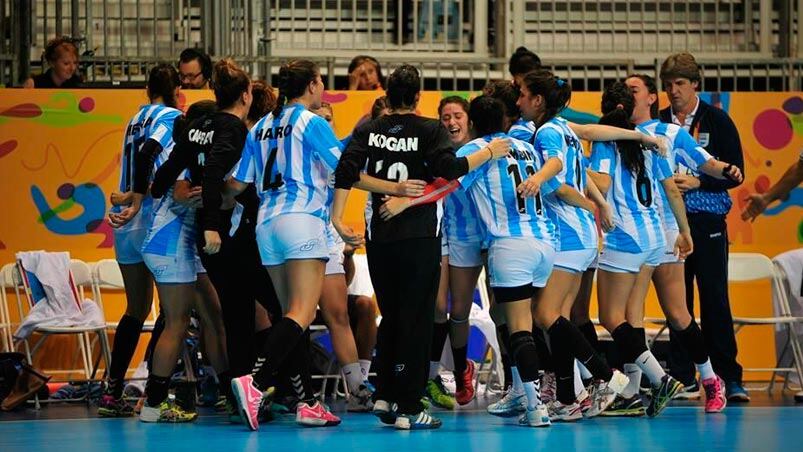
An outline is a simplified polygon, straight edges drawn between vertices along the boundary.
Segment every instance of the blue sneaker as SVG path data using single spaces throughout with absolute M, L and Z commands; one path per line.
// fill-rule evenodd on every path
M 514 417 L 526 412 L 526 396 L 524 391 L 516 392 L 511 388 L 505 395 L 503 398 L 496 402 L 488 405 L 487 410 L 489 414 L 501 417 Z
M 750 401 L 750 397 L 744 387 L 738 382 L 726 382 L 726 397 L 729 402 L 746 403 Z

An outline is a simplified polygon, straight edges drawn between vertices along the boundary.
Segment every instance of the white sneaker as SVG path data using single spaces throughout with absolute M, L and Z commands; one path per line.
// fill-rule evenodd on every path
M 552 420 L 563 422 L 573 422 L 582 419 L 583 415 L 581 411 L 581 406 L 576 402 L 566 405 L 557 400 L 555 400 L 548 404 L 547 406 L 549 417 Z
M 527 409 L 523 415 L 518 420 L 519 425 L 533 427 L 547 427 L 551 425 L 551 422 L 546 404 L 540 404 L 533 410 Z
M 627 386 L 629 382 L 629 378 L 618 370 L 614 370 L 611 380 L 607 382 L 603 381 L 598 381 L 594 383 L 592 391 L 592 402 L 591 406 L 584 414 L 585 417 L 590 418 L 595 417 L 610 407 L 615 400 L 617 395 L 621 394 Z
M 358 391 L 354 393 L 351 393 L 347 401 L 347 412 L 368 412 L 373 410 L 374 404 L 371 399 L 373 393 L 370 389 L 363 385 L 361 385 Z

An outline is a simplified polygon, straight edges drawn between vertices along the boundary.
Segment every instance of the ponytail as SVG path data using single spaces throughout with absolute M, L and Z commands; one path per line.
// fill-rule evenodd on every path
M 223 110 L 230 107 L 241 98 L 242 94 L 247 91 L 251 83 L 248 75 L 231 59 L 223 59 L 214 64 L 212 83 L 218 109 Z
M 276 100 L 276 105 L 272 112 L 274 119 L 279 117 L 285 104 L 289 101 L 297 98 L 303 95 L 308 85 L 316 79 L 320 74 L 320 70 L 316 64 L 307 60 L 292 60 L 281 66 L 279 71 L 278 82 L 278 96 Z
M 565 80 L 544 69 L 539 69 L 528 73 L 524 76 L 523 83 L 527 88 L 531 96 L 541 95 L 544 99 L 545 105 L 544 115 L 541 120 L 541 124 L 536 124 L 536 126 L 542 125 L 558 115 L 561 111 L 567 107 L 571 99 L 571 85 Z
M 177 108 L 178 104 L 175 94 L 176 88 L 180 86 L 180 81 L 178 72 L 172 65 L 166 64 L 159 64 L 150 70 L 147 83 L 147 91 L 149 99 L 151 102 L 155 99 L 161 97 L 165 106 Z
M 630 120 L 635 104 L 635 100 L 631 91 L 624 82 L 615 82 L 606 88 L 603 94 L 601 109 L 604 115 L 599 121 L 600 124 L 631 130 L 636 128 Z M 633 174 L 638 176 L 644 173 L 645 168 L 643 147 L 637 141 L 627 140 L 617 141 L 617 146 L 624 166 Z

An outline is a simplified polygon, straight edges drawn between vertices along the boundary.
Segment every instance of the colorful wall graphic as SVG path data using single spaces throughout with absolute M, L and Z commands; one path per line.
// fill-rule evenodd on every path
M 21 90 L 3 89 L 0 96 L 0 190 L 3 219 L 0 223 L 0 264 L 12 261 L 15 251 L 36 249 L 69 250 L 74 257 L 90 261 L 113 257 L 111 230 L 105 220 L 109 195 L 117 187 L 122 136 L 126 122 L 146 100 L 144 90 Z M 735 206 L 727 221 L 733 251 L 756 251 L 772 256 L 786 250 L 803 246 L 803 187 L 796 188 L 784 203 L 776 205 L 754 223 L 745 223 L 738 218 L 747 194 L 766 191 L 798 157 L 803 141 L 803 93 L 705 93 L 703 98 L 727 110 L 739 129 L 744 150 L 747 177 L 744 184 L 731 192 Z M 325 99 L 333 105 L 337 136 L 347 136 L 357 122 L 366 117 L 378 92 L 326 92 Z M 600 93 L 575 93 L 567 117 L 580 122 L 594 122 L 599 114 Z M 418 112 L 434 117 L 439 100 L 445 95 L 459 94 L 468 97 L 470 93 L 425 92 L 422 96 Z M 348 221 L 362 228 L 362 208 L 366 196 L 356 190 L 349 201 Z M 211 92 L 182 92 L 180 103 L 184 106 L 202 98 L 211 98 Z

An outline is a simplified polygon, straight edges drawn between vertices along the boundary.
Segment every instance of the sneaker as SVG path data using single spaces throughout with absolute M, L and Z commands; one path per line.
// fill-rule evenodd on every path
M 432 416 L 425 410 L 424 410 L 416 414 L 399 414 L 396 419 L 394 425 L 395 428 L 401 430 L 415 430 L 436 429 L 442 426 L 441 420 Z
M 629 382 L 629 378 L 618 370 L 614 370 L 611 380 L 607 382 L 601 380 L 594 383 L 591 392 L 591 407 L 583 415 L 589 418 L 595 417 L 606 411 L 614 402 L 619 394 L 625 389 Z
M 562 422 L 573 422 L 582 419 L 583 415 L 582 414 L 580 405 L 576 402 L 566 405 L 556 399 L 547 405 L 548 415 L 551 420 Z
M 592 398 L 590 393 L 584 388 L 581 393 L 577 397 L 577 402 L 580 406 L 581 413 L 583 414 L 583 417 L 590 417 L 585 415 L 592 406 Z
M 394 425 L 398 416 L 397 411 L 397 406 L 395 403 L 391 404 L 384 400 L 375 400 L 372 413 L 379 418 L 382 423 L 389 425 Z
M 727 400 L 731 402 L 742 403 L 746 403 L 750 401 L 750 397 L 744 387 L 738 382 L 727 382 L 726 385 L 726 392 Z
M 134 416 L 134 408 L 122 397 L 119 399 L 115 399 L 113 395 L 109 394 L 104 394 L 98 403 L 98 415 L 102 417 L 127 417 Z
M 727 400 L 724 391 L 724 382 L 717 376 L 703 380 L 702 383 L 705 393 L 705 413 L 717 413 L 723 411 L 727 404 Z
M 540 427 L 547 427 L 551 425 L 548 409 L 546 405 L 542 403 L 533 410 L 527 408 L 522 416 L 518 420 L 519 426 Z
M 301 425 L 317 427 L 328 426 L 335 426 L 340 424 L 341 422 L 340 418 L 331 413 L 327 407 L 318 401 L 316 401 L 313 405 L 303 402 L 298 405 L 296 411 L 296 422 Z
M 248 428 L 253 431 L 257 430 L 259 425 L 258 417 L 259 409 L 262 401 L 263 393 L 255 386 L 252 375 L 248 374 L 231 380 L 232 391 L 237 401 L 237 407 Z
M 541 399 L 544 404 L 548 404 L 556 399 L 556 378 L 554 372 L 544 372 L 544 373 L 541 379 L 541 384 L 540 391 Z
M 700 386 L 696 379 L 692 384 L 684 385 L 683 389 L 675 396 L 675 399 L 686 400 L 696 400 L 700 398 Z
M 672 377 L 668 375 L 664 375 L 659 385 L 653 388 L 651 401 L 647 408 L 646 412 L 649 417 L 656 417 L 667 407 L 669 403 L 676 394 L 683 389 L 683 384 Z
M 638 394 L 630 398 L 625 398 L 620 395 L 616 395 L 614 402 L 605 410 L 598 415 L 609 417 L 638 417 L 646 415 L 646 411 L 641 398 Z
M 454 409 L 455 405 L 455 399 L 449 393 L 444 386 L 441 377 L 437 376 L 436 378 L 428 381 L 426 389 L 426 394 L 435 406 L 450 410 Z
M 514 391 L 512 388 L 498 401 L 487 406 L 487 412 L 492 415 L 502 417 L 513 417 L 525 412 L 526 410 L 526 395 L 524 391 L 518 392 Z
M 476 375 L 476 364 L 471 360 L 467 360 L 467 365 L 465 371 L 461 377 L 463 386 L 463 388 L 456 391 L 455 398 L 460 405 L 465 405 L 471 402 L 475 396 L 475 388 L 474 383 Z
M 182 423 L 191 422 L 197 419 L 198 415 L 196 412 L 189 412 L 184 410 L 175 404 L 166 400 L 156 407 L 150 407 L 146 402 L 143 406 L 139 418 L 141 422 L 152 423 Z
M 373 404 L 372 400 L 373 392 L 369 388 L 364 385 L 360 385 L 359 389 L 355 393 L 351 393 L 347 401 L 347 412 L 370 412 L 373 408 Z

